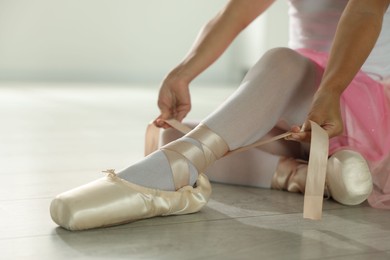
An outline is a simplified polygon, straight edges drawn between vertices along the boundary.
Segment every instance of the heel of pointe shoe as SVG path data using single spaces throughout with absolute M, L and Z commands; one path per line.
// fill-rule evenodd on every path
M 303 193 L 305 192 L 305 188 L 307 172 L 307 163 L 303 161 L 292 158 L 288 158 L 282 157 L 279 161 L 278 165 L 272 180 L 271 187 L 272 189 L 289 191 L 290 192 L 298 192 Z
M 332 155 L 328 160 L 326 180 L 327 185 L 332 198 L 338 202 L 345 205 L 357 205 L 365 201 L 371 193 L 373 188 L 372 180 L 370 170 L 365 159 L 357 152 L 349 150 L 341 150 Z

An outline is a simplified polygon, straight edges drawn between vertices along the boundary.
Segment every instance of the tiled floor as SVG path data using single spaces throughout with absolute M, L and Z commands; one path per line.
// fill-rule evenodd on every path
M 365 204 L 354 207 L 345 207 L 330 200 L 325 201 L 323 221 L 303 220 L 302 215 L 303 196 L 279 191 L 218 184 L 213 184 L 213 194 L 209 203 L 201 212 L 189 215 L 154 218 L 116 227 L 79 232 L 70 232 L 58 227 L 51 221 L 48 209 L 51 200 L 56 194 L 98 178 L 102 169 L 111 168 L 120 169 L 142 158 L 144 129 L 147 122 L 157 116 L 156 101 L 157 88 L 142 87 L 77 85 L 17 85 L 3 84 L 0 88 L 0 194 L 0 259 L 355 259 L 390 259 L 390 212 L 372 209 Z M 213 109 L 232 92 L 233 88 L 193 87 L 194 112 L 188 118 L 201 118 Z

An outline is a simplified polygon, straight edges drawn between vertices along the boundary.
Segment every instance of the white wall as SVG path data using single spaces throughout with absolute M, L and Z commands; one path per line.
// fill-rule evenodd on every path
M 277 0 L 269 9 L 252 23 L 238 38 L 232 47 L 232 55 L 235 62 L 233 63 L 240 65 L 234 69 L 237 71 L 241 71 L 241 74 L 246 71 L 268 50 L 275 47 L 286 47 L 288 43 L 288 31 L 287 0 Z
M 171 0 L 42 0 L 0 0 L 0 80 L 97 81 L 158 83 L 169 70 L 180 61 L 191 45 L 201 26 L 219 10 L 227 2 L 223 0 L 199 0 L 193 1 Z M 199 81 L 222 83 L 236 81 L 241 77 L 242 71 L 246 70 L 266 48 L 276 45 L 286 45 L 287 39 L 279 36 L 286 35 L 286 20 L 277 20 L 276 27 L 273 21 L 271 29 L 265 29 L 272 19 L 269 13 L 248 29 L 210 70 L 201 77 Z M 285 0 L 280 0 L 271 8 L 270 13 L 279 15 L 285 12 Z

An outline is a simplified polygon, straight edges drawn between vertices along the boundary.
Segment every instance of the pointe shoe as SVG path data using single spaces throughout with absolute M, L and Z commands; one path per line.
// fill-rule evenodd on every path
M 207 177 L 203 174 L 203 170 L 214 161 L 223 156 L 229 148 L 222 138 L 203 125 L 198 125 L 195 130 L 187 135 L 199 141 L 200 147 L 188 142 L 174 141 L 160 148 L 165 154 L 170 165 L 176 191 L 165 191 L 143 187 L 129 182 L 118 177 L 113 170 L 107 170 L 107 176 L 59 195 L 51 202 L 50 211 L 53 221 L 64 228 L 71 230 L 81 230 L 122 224 L 142 219 L 158 216 L 176 215 L 193 213 L 199 211 L 207 202 L 211 194 L 211 186 Z M 189 186 L 189 161 L 197 169 L 199 174 L 195 188 Z
M 305 190 L 307 171 L 308 166 L 307 162 L 293 158 L 287 157 L 282 157 L 279 161 L 277 168 L 273 176 L 271 184 L 272 189 L 289 191 L 290 192 L 300 193 L 304 194 Z
M 324 194 L 331 197 L 336 201 L 345 205 L 357 205 L 366 200 L 372 191 L 373 186 L 370 171 L 366 161 L 359 153 L 349 150 L 342 150 L 333 154 L 328 160 Z M 273 177 L 271 188 L 281 190 L 286 190 L 292 192 L 305 192 L 305 188 L 307 172 L 307 163 L 303 161 L 292 158 L 281 158 L 276 171 Z
M 50 211 L 53 221 L 63 228 L 74 231 L 111 226 L 132 222 L 137 220 L 160 216 L 177 215 L 193 213 L 199 211 L 207 202 L 211 194 L 211 186 L 207 178 L 204 174 L 199 174 L 195 188 L 191 186 L 186 186 L 176 191 L 165 191 L 143 187 L 129 182 L 116 176 L 113 171 L 109 171 L 109 174 L 105 177 L 58 195 L 52 202 L 50 207 Z
M 350 150 L 340 150 L 332 155 L 328 160 L 327 169 L 326 181 L 329 192 L 332 198 L 342 204 L 347 205 L 357 205 L 365 201 L 372 192 L 373 186 L 371 173 L 366 161 L 360 153 Z

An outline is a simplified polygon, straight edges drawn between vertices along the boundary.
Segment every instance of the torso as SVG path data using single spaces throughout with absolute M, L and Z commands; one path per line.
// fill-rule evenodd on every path
M 329 52 L 336 29 L 337 24 L 348 0 L 289 0 L 290 36 L 289 47 L 294 49 L 303 48 L 308 48 L 314 50 L 325 52 Z M 384 19 L 381 33 L 373 51 L 361 69 L 376 80 L 390 80 L 390 7 L 386 13 Z

